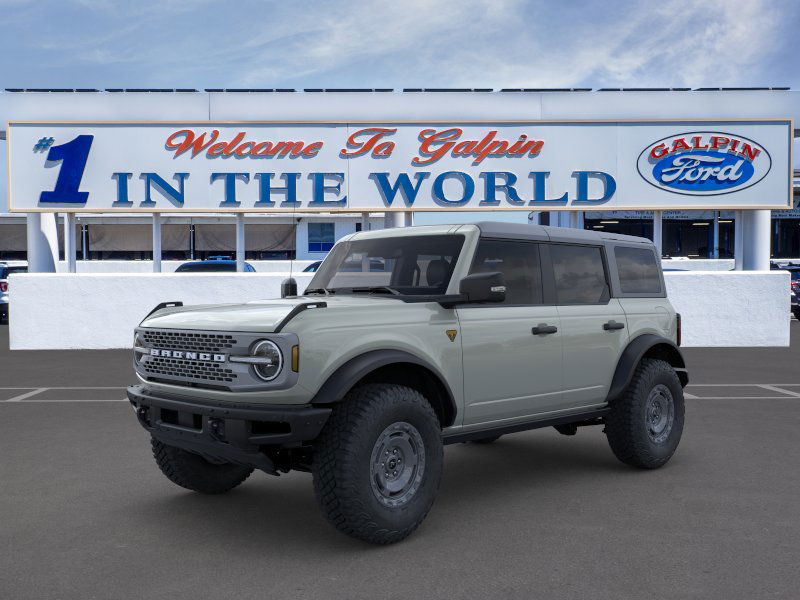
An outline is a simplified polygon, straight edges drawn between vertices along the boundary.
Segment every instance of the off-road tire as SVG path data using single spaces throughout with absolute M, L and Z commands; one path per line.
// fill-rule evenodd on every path
M 163 443 L 151 437 L 152 450 L 155 460 L 163 474 L 171 481 L 177 485 L 190 490 L 206 494 L 219 494 L 227 492 L 239 485 L 252 473 L 253 468 L 229 463 L 221 464 L 215 464 L 208 461 L 198 455 Z
M 315 494 L 326 518 L 332 525 L 345 534 L 374 544 L 388 544 L 400 541 L 412 533 L 426 517 L 432 505 L 440 483 L 443 459 L 440 423 L 429 402 L 418 392 L 405 386 L 390 384 L 368 384 L 352 390 L 334 409 L 315 446 L 312 468 Z M 387 429 L 399 424 L 409 424 L 414 428 L 424 449 L 423 468 L 417 471 L 416 486 L 401 506 L 385 506 L 390 500 L 380 499 L 374 472 L 376 450 Z
M 605 430 L 610 447 L 617 458 L 624 463 L 637 467 L 651 469 L 661 467 L 671 458 L 677 447 L 682 434 L 684 422 L 684 400 L 682 387 L 677 375 L 671 365 L 662 360 L 645 358 L 638 365 L 630 383 L 621 397 L 612 402 L 610 413 L 606 417 Z M 651 434 L 648 421 L 648 399 L 653 393 L 656 398 L 660 393 L 663 399 L 665 389 L 671 396 L 673 411 L 672 422 L 668 433 L 662 441 L 655 441 Z
M 797 320 L 800 320 L 800 309 L 794 309 L 792 312 L 794 316 Z
M 489 444 L 494 442 L 498 440 L 503 435 L 496 435 L 487 437 L 471 440 L 472 443 L 479 444 Z

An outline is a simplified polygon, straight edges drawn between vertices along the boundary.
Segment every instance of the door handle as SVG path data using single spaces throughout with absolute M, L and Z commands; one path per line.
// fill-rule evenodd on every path
M 557 326 L 549 325 L 542 323 L 532 328 L 532 334 L 536 335 L 540 335 L 553 334 L 557 332 Z
M 625 327 L 624 323 L 617 322 L 613 320 L 611 320 L 603 324 L 603 329 L 607 331 L 612 330 L 619 330 Z

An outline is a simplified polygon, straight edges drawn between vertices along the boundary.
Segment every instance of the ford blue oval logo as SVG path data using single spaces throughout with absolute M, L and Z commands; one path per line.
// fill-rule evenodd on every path
M 688 132 L 662 139 L 650 145 L 641 153 L 637 164 L 640 175 L 652 185 L 663 190 L 681 194 L 696 195 L 718 195 L 740 190 L 755 184 L 766 176 L 771 166 L 771 159 L 765 148 L 752 140 L 734 134 L 719 132 Z

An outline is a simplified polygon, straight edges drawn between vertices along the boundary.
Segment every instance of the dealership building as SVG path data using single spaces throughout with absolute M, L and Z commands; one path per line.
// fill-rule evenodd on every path
M 263 120 L 336 120 L 356 114 L 363 120 L 390 115 L 397 119 L 416 116 L 422 103 L 428 117 L 449 121 L 480 119 L 657 119 L 792 118 L 800 111 L 800 93 L 783 88 L 729 89 L 695 89 L 449 90 L 118 90 L 10 90 L 0 93 L 0 112 L 6 120 L 44 120 L 107 121 L 126 120 L 179 121 L 202 120 L 246 121 Z M 563 225 L 643 236 L 659 241 L 663 256 L 696 259 L 734 258 L 738 215 L 736 210 L 593 210 L 589 211 L 531 211 L 530 219 L 543 224 Z M 244 258 L 249 261 L 294 259 L 320 260 L 337 239 L 356 230 L 412 223 L 413 216 L 400 217 L 391 213 L 246 213 L 244 217 Z M 136 270 L 149 269 L 153 256 L 152 217 L 118 211 L 112 214 L 74 213 L 75 255 L 81 271 Z M 238 244 L 234 214 L 164 214 L 160 217 L 161 257 L 165 262 L 235 255 Z M 800 210 L 795 187 L 792 206 L 770 211 L 770 258 L 800 258 Z M 24 214 L 8 213 L 7 185 L 0 197 L 0 260 L 26 260 L 29 246 Z M 64 215 L 55 212 L 53 232 L 60 259 L 64 261 Z
M 247 301 L 279 296 L 281 281 L 293 275 L 301 292 L 312 277 L 301 268 L 323 258 L 337 240 L 358 230 L 460 221 L 464 212 L 490 220 L 510 213 L 519 221 L 650 237 L 672 266 L 664 274 L 670 300 L 683 317 L 686 346 L 784 346 L 789 344 L 789 273 L 770 270 L 770 259 L 800 259 L 800 219 L 796 154 L 800 93 L 783 88 L 699 89 L 241 90 L 8 90 L 0 93 L 0 110 L 7 194 L 0 199 L 0 260 L 27 259 L 32 274 L 11 276 L 11 349 L 130 347 L 132 329 L 158 302 L 177 301 L 192 304 Z M 183 260 L 233 257 L 240 272 L 248 261 L 257 273 L 171 274 Z

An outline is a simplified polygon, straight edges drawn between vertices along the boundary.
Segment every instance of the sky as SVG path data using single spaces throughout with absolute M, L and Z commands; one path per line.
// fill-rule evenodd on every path
M 797 61 L 800 2 L 789 0 L 622 1 L 420 0 L 277 1 L 139 0 L 131 3 L 107 0 L 1 0 L 4 30 L 0 39 L 0 79 L 4 88 L 131 88 L 154 87 L 178 88 L 453 87 L 688 87 L 783 86 L 800 87 L 800 72 Z
M 0 0 L 3 28 L 0 43 L 0 88 L 345 88 L 464 87 L 468 88 L 657 87 L 721 87 L 776 86 L 800 88 L 799 45 L 800 2 L 796 0 L 614 1 L 432 0 L 263 1 L 247 0 L 140 0 L 133 2 L 105 0 Z M 428 215 L 426 221 L 453 215 Z M 474 216 L 462 213 L 460 219 L 469 220 Z M 527 218 L 520 213 L 507 218 Z

